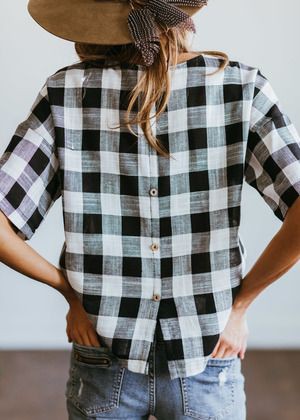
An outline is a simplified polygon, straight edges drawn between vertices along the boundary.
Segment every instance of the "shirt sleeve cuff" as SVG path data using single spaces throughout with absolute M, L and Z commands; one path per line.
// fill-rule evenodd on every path
M 13 229 L 20 238 L 24 240 L 29 240 L 32 236 L 34 232 L 30 229 L 29 225 L 25 221 L 26 219 L 23 214 L 19 210 L 14 208 L 6 199 L 3 193 L 0 190 L 0 209 L 10 221 L 13 225 Z

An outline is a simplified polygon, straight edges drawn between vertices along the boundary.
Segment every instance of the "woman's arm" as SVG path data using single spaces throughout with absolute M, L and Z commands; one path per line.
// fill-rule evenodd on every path
M 233 310 L 240 313 L 244 313 L 259 293 L 289 270 L 300 258 L 300 197 L 298 197 L 289 210 L 281 227 L 269 243 L 249 272 L 245 275 L 239 292 L 237 295 L 233 304 Z
M 83 307 L 74 290 L 64 276 L 61 270 L 50 263 L 40 255 L 22 239 L 15 233 L 13 225 L 0 209 L 0 261 L 15 270 L 33 279 L 46 284 L 52 287 L 62 294 L 68 302 L 70 307 L 66 317 L 67 321 L 67 326 L 66 330 L 69 342 L 72 341 L 89 346 L 100 346 L 96 331 L 92 323 L 89 319 Z
M 46 284 L 54 288 L 63 295 L 70 305 L 75 304 L 80 301 L 79 300 L 70 284 L 65 278 L 61 270 L 50 263 L 40 255 L 16 234 L 10 221 L 1 210 L 0 212 L 0 261 L 15 270 L 33 279 Z
M 251 269 L 245 276 L 242 281 L 241 287 L 233 303 L 229 319 L 211 355 L 213 357 L 228 357 L 234 355 L 239 355 L 241 359 L 244 359 L 249 332 L 246 317 L 246 313 L 249 306 L 257 296 L 260 293 L 268 286 L 290 269 L 300 258 L 300 198 L 299 196 L 288 210 L 282 226 L 272 239 Z

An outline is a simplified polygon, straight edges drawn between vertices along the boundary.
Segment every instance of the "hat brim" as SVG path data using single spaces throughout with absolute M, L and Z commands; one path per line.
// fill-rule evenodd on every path
M 121 1 L 73 0 L 29 0 L 27 8 L 30 15 L 42 28 L 54 35 L 69 41 L 87 43 L 111 45 L 132 43 L 133 41 L 127 23 L 127 17 L 132 8 L 128 2 Z M 181 9 L 191 16 L 203 7 L 180 6 Z

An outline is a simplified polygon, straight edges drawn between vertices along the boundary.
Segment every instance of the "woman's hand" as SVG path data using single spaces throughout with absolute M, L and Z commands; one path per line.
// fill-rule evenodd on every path
M 66 317 L 67 322 L 66 331 L 68 338 L 69 342 L 73 341 L 75 343 L 88 346 L 101 347 L 94 327 L 92 323 L 88 317 L 80 301 L 71 305 Z
M 220 335 L 219 341 L 217 343 L 211 355 L 213 357 L 221 358 L 234 356 L 236 355 L 243 359 L 245 354 L 247 344 L 247 340 L 249 333 L 246 317 L 246 313 L 236 310 L 232 309 L 229 319 L 223 331 Z

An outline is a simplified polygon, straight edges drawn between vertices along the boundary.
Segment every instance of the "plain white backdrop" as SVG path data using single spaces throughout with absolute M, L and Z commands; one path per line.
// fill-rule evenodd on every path
M 218 50 L 226 52 L 231 60 L 237 60 L 259 68 L 269 79 L 286 112 L 300 132 L 300 91 L 298 84 L 300 57 L 298 44 L 300 37 L 299 17 L 300 13 L 300 3 L 293 0 L 285 0 L 284 4 L 278 0 L 251 0 L 211 0 L 194 18 L 198 32 L 193 38 L 192 50 Z M 40 88 L 48 76 L 57 70 L 78 60 L 72 42 L 62 40 L 48 33 L 36 24 L 27 12 L 27 0 L 12 0 L 0 3 L 1 26 L 0 33 L 0 113 L 1 117 L 0 132 L 0 154 L 2 154 L 18 124 L 24 119 Z M 70 348 L 65 331 L 68 305 L 62 296 L 51 287 L 33 280 L 0 263 L 0 345 L 1 349 L 58 348 Z M 300 263 L 298 262 L 292 269 L 260 294 L 247 311 L 250 333 L 247 348 L 300 348 L 300 318 L 299 314 L 300 292 Z M 254 189 L 244 183 L 242 206 L 242 218 L 240 234 L 247 249 L 246 273 L 282 224 Z M 57 267 L 59 254 L 64 238 L 62 216 L 62 202 L 59 198 L 38 230 L 28 243 Z

